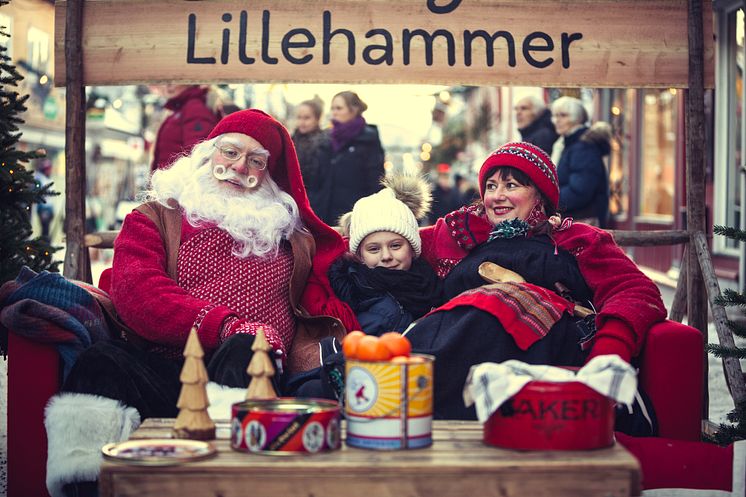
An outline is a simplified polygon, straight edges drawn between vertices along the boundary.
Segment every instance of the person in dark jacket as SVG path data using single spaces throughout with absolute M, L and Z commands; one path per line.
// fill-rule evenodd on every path
M 344 91 L 333 97 L 331 109 L 333 127 L 329 135 L 329 145 L 320 155 L 319 162 L 323 182 L 320 195 L 322 199 L 314 210 L 328 225 L 336 225 L 340 216 L 351 210 L 355 202 L 361 198 L 375 193 L 379 187 L 379 181 L 384 174 L 383 164 L 384 160 L 384 151 L 381 144 L 377 128 L 366 123 L 362 115 L 368 107 L 355 92 Z
M 151 167 L 151 171 L 168 167 L 180 156 L 189 152 L 193 146 L 207 137 L 219 120 L 219 116 L 206 104 L 206 96 L 209 89 L 198 86 L 168 84 L 160 90 L 168 99 L 164 107 L 172 112 L 162 123 L 158 131 Z
M 471 366 L 485 362 L 499 362 L 514 359 L 533 364 L 579 366 L 599 355 L 617 355 L 627 363 L 640 353 L 647 332 L 653 324 L 665 319 L 666 313 L 658 287 L 636 267 L 606 231 L 556 216 L 560 190 L 555 167 L 548 155 L 532 144 L 521 142 L 503 145 L 487 157 L 479 172 L 480 204 L 464 207 L 442 218 L 434 226 L 421 229 L 422 257 L 444 281 L 444 295 L 448 302 L 421 319 L 407 333 L 413 352 L 434 355 L 434 418 L 475 419 L 475 410 L 461 403 L 464 384 Z M 504 282 L 486 285 L 479 269 L 483 262 L 494 263 L 513 273 L 513 278 L 499 279 Z M 571 315 L 574 301 L 597 310 L 591 325 Z
M 464 205 L 464 200 L 460 191 L 454 187 L 450 172 L 450 164 L 442 163 L 436 166 L 437 176 L 437 180 L 432 192 L 433 206 L 428 216 L 430 224 L 434 224 L 440 218 Z
M 418 221 L 427 215 L 431 200 L 429 185 L 422 179 L 410 176 L 397 176 L 382 180 L 384 188 L 376 193 L 358 200 L 351 211 L 340 217 L 340 230 L 349 240 L 349 252 L 336 259 L 327 272 L 332 289 L 337 297 L 353 310 L 363 332 L 369 335 L 379 336 L 391 331 L 404 332 L 413 322 L 429 312 L 433 307 L 442 304 L 442 283 L 431 266 L 419 257 L 421 249 Z M 345 361 L 340 343 L 334 337 L 326 337 L 319 343 L 319 355 L 322 360 L 322 367 L 289 378 L 284 390 L 300 397 L 343 399 Z
M 588 115 L 580 100 L 572 97 L 561 97 L 552 104 L 552 118 L 557 131 L 563 138 L 563 149 L 557 165 L 560 193 L 559 205 L 563 215 L 603 228 L 607 226 L 609 195 L 609 185 L 608 172 L 603 159 L 610 151 L 611 130 L 607 123 L 598 122 L 590 128 L 585 124 L 588 120 Z
M 551 111 L 546 106 L 543 100 L 535 96 L 531 95 L 520 99 L 514 107 L 517 125 L 523 141 L 536 145 L 547 153 L 551 155 L 553 146 L 555 142 L 559 137 L 551 120 Z
M 351 213 L 343 216 L 341 224 L 344 232 L 349 235 L 349 253 L 342 256 L 333 263 L 328 273 L 333 290 L 340 299 L 351 306 L 365 334 L 378 336 L 390 331 L 402 332 L 415 320 L 421 317 L 440 301 L 440 282 L 432 268 L 419 258 L 421 243 L 419 233 L 418 219 L 426 216 L 430 203 L 430 194 L 427 182 L 413 176 L 396 176 L 383 181 L 384 188 L 380 191 L 357 201 Z
M 313 99 L 304 101 L 297 106 L 295 114 L 296 128 L 292 136 L 296 150 L 304 184 L 312 208 L 318 212 L 321 201 L 322 174 L 320 174 L 319 155 L 321 147 L 328 142 L 328 137 L 320 127 L 320 122 L 323 110 L 323 102 L 318 96 Z

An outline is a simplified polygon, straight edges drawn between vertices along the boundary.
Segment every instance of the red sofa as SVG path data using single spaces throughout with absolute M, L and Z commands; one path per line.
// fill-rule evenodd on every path
M 8 377 L 8 497 L 46 496 L 46 435 L 43 422 L 45 406 L 49 398 L 58 391 L 60 378 L 60 361 L 55 349 L 47 345 L 32 342 L 11 332 L 9 338 Z M 703 391 L 703 338 L 698 330 L 671 320 L 654 326 L 648 334 L 641 358 L 640 379 L 642 386 L 652 399 L 659 423 L 660 437 L 691 441 L 700 441 Z

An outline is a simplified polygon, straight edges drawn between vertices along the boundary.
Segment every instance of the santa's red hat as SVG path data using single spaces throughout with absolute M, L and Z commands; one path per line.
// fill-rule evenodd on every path
M 556 167 L 549 156 L 540 148 L 530 143 L 524 142 L 512 142 L 504 145 L 495 150 L 485 161 L 480 169 L 479 176 L 480 193 L 483 199 L 488 173 L 497 167 L 513 167 L 525 173 L 552 204 L 556 210 L 559 199 L 559 188 Z
M 301 219 L 316 241 L 316 253 L 313 260 L 313 271 L 325 287 L 324 291 L 307 287 L 306 292 L 303 297 L 303 305 L 310 314 L 314 315 L 331 312 L 340 319 L 348 330 L 359 328 L 355 315 L 348 306 L 340 301 L 336 304 L 326 274 L 328 268 L 337 257 L 346 251 L 346 246 L 341 236 L 333 229 L 321 221 L 311 209 L 303 182 L 295 148 L 287 130 L 281 123 L 263 111 L 256 109 L 248 109 L 233 113 L 223 118 L 214 128 L 207 139 L 212 139 L 227 133 L 241 133 L 253 138 L 269 151 L 268 171 L 273 181 L 284 191 L 290 194 L 297 204 Z

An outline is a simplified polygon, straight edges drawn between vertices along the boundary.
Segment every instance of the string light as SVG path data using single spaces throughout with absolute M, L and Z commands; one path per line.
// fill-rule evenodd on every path
M 45 256 L 48 256 L 49 254 L 48 250 L 47 252 L 46 250 L 44 253 Z
M 10 169 L 12 170 L 9 171 L 11 175 L 14 174 L 14 170 Z

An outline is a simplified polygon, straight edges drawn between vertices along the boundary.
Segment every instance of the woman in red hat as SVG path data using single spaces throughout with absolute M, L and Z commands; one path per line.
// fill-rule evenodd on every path
M 647 330 L 655 323 L 665 319 L 666 312 L 657 286 L 640 271 L 615 242 L 609 233 L 594 227 L 556 216 L 559 194 L 556 167 L 544 151 L 528 142 L 505 144 L 492 153 L 482 165 L 479 175 L 481 203 L 461 208 L 439 219 L 435 225 L 422 230 L 422 257 L 434 267 L 443 280 L 447 303 L 424 318 L 407 333 L 415 351 L 436 354 L 435 416 L 442 418 L 475 418 L 474 411 L 463 406 L 459 399 L 469 368 L 474 364 L 515 359 L 534 364 L 578 366 L 597 355 L 616 354 L 629 363 L 639 352 Z M 519 275 L 526 283 L 506 282 L 488 286 L 477 270 L 483 262 L 493 262 Z M 594 309 L 596 316 L 583 320 L 573 316 L 575 302 Z

